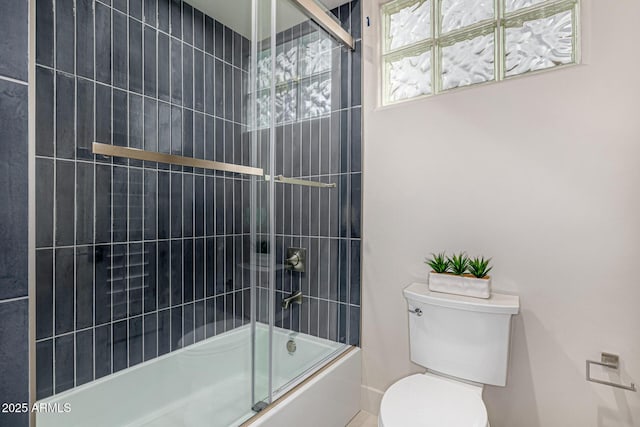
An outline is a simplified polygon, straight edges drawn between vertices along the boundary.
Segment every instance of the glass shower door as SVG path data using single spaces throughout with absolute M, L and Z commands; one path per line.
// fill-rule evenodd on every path
M 252 310 L 254 399 L 257 410 L 280 396 L 353 344 L 357 345 L 359 309 L 352 302 L 360 295 L 350 295 L 350 267 L 359 269 L 359 240 L 351 239 L 351 187 L 360 184 L 350 175 L 351 107 L 352 51 L 312 21 L 293 0 L 255 0 L 254 5 L 254 39 L 252 54 L 252 76 L 249 90 L 250 101 L 252 150 L 257 166 L 265 170 L 265 179 L 255 179 L 252 201 L 255 229 L 253 263 L 256 267 Z M 347 2 L 344 7 L 327 13 L 340 16 L 340 9 L 351 12 L 351 5 Z

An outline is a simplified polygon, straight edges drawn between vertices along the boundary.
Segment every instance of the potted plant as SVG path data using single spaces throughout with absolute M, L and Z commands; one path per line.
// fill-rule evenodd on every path
M 489 298 L 491 295 L 491 278 L 488 274 L 492 268 L 490 264 L 491 259 L 486 259 L 483 257 L 470 258 L 463 252 L 448 257 L 444 252 L 437 254 L 432 254 L 432 258 L 425 261 L 432 269 L 428 277 L 429 288 L 431 291 L 448 293 L 481 298 Z

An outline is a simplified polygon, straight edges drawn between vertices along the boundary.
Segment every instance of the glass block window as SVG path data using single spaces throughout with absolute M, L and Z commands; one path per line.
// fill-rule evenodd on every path
M 427 96 L 466 86 L 505 79 L 528 73 L 578 62 L 578 36 L 577 32 L 578 0 L 394 0 L 382 6 L 384 28 L 383 35 L 383 104 L 389 104 L 418 97 Z
M 277 45 L 275 59 L 275 71 L 274 78 L 276 87 L 275 96 L 275 125 L 331 114 L 331 79 L 333 56 L 333 51 L 336 45 L 329 36 L 320 31 L 312 30 L 300 36 Z M 271 114 L 270 93 L 272 58 L 271 49 L 265 49 L 258 53 L 257 68 L 257 89 L 256 100 L 257 128 L 265 128 L 270 126 Z

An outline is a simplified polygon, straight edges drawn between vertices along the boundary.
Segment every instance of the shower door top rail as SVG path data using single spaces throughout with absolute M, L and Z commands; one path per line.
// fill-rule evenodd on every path
M 312 181 L 303 179 L 293 178 L 286 177 L 282 175 L 278 175 L 274 177 L 274 181 L 286 184 L 300 185 L 302 186 L 322 188 L 334 188 L 337 186 L 336 183 L 325 183 L 316 181 Z M 265 180 L 268 181 L 270 180 L 270 176 L 265 174 Z
M 297 5 L 304 13 L 331 35 L 350 49 L 355 51 L 355 45 L 354 40 L 350 33 L 343 29 L 341 25 L 329 16 L 327 12 L 317 3 L 317 0 L 293 0 L 293 3 Z
M 117 157 L 176 165 L 198 168 L 236 173 L 262 177 L 264 173 L 263 169 L 247 166 L 221 162 L 181 156 L 156 152 L 133 148 L 117 146 L 95 142 L 92 145 L 93 153 L 113 157 Z

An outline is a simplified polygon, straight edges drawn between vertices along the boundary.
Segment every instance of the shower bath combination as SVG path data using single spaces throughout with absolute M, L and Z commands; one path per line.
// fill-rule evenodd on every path
M 35 386 L 37 403 L 71 405 L 69 413 L 34 413 L 36 426 L 186 426 L 277 425 L 283 412 L 323 393 L 341 397 L 323 421 L 345 424 L 359 410 L 360 360 L 361 123 L 360 64 L 360 1 L 319 3 L 303 0 L 195 0 L 191 3 L 171 0 L 38 0 L 36 34 L 36 283 Z M 290 402 L 267 410 L 277 400 Z M 304 381 L 310 392 L 296 391 Z

